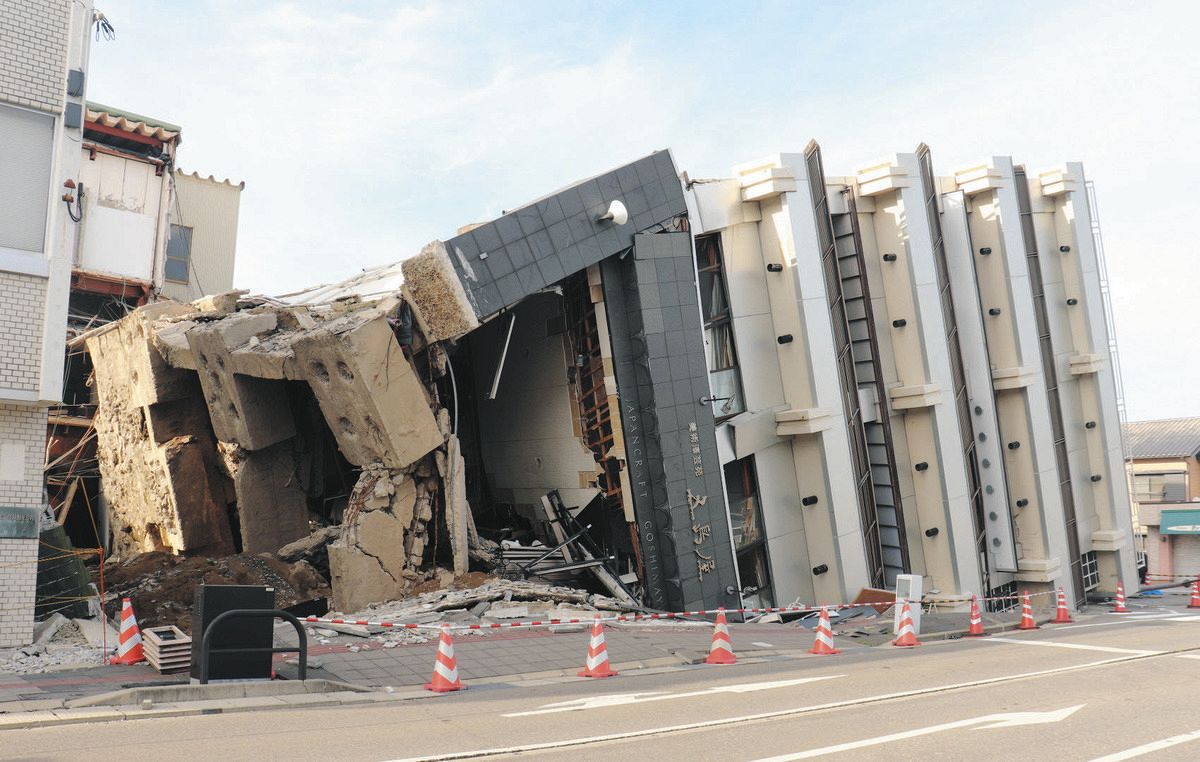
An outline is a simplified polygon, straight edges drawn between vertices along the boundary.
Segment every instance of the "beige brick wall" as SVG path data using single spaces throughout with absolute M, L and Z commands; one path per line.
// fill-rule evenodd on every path
M 36 581 L 38 541 L 34 540 L 0 538 L 0 648 L 16 647 L 29 643 L 32 636 Z
M 0 355 L 4 359 L 0 364 L 0 390 L 11 389 L 36 392 L 39 388 L 46 280 L 39 277 L 0 271 Z
M 64 97 L 67 42 L 71 0 L 0 0 L 0 100 L 26 107 L 57 113 L 62 111 Z
M 42 468 L 47 416 L 45 408 L 0 403 L 0 443 L 6 462 L 0 465 L 0 506 L 39 507 L 43 504 L 42 491 Z M 0 648 L 23 645 L 29 642 L 32 632 L 36 580 L 37 540 L 0 538 Z M 14 445 L 23 450 L 24 470 L 14 479 L 7 479 L 8 459 L 14 457 Z

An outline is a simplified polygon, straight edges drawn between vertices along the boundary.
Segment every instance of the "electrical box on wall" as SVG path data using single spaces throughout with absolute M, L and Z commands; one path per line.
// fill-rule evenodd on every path
M 74 97 L 78 97 L 82 96 L 84 92 L 85 74 L 83 70 L 79 69 L 72 69 L 68 71 L 67 88 L 67 95 Z
M 82 127 L 82 104 L 67 102 L 64 114 L 64 127 L 75 129 Z

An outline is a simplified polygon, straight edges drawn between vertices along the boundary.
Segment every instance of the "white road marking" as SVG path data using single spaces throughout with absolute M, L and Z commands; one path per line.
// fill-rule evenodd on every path
M 745 693 L 782 688 L 841 677 L 845 675 L 831 675 L 815 677 L 720 686 L 697 691 L 675 693 L 655 692 L 601 695 L 548 704 L 533 710 L 501 715 L 507 718 L 556 713 L 677 699 L 711 695 L 723 693 Z
M 1171 615 L 1165 614 L 1150 617 L 1117 619 L 1095 623 L 1066 625 L 1053 627 L 1054 631 L 1063 631 L 1072 629 L 1122 625 L 1139 624 L 1148 621 L 1160 621 L 1168 619 Z
M 1167 617 L 1164 621 L 1181 622 L 1196 622 L 1200 621 L 1200 616 L 1194 615 L 1188 615 L 1186 616 L 1177 616 Z
M 828 710 L 858 706 L 892 700 L 940 693 L 946 691 L 978 687 L 1017 680 L 1084 670 L 1143 659 L 1148 657 L 1139 655 L 1117 657 L 1073 666 L 1060 667 L 904 691 L 748 715 L 722 718 L 697 722 L 554 741 L 487 749 L 467 750 L 442 754 L 393 760 L 388 762 L 433 762 L 559 749 L 666 734 L 721 727 L 749 722 L 782 718 Z
M 1070 649 L 1137 655 L 1156 655 L 1164 652 L 1159 651 L 1132 649 L 1069 643 L 1058 641 L 1034 640 L 999 637 L 992 637 L 984 639 L 980 639 L 976 642 L 995 642 Z
M 757 642 L 752 642 L 752 645 L 762 648 L 774 648 L 773 644 L 768 643 L 764 642 L 759 642 L 755 641 Z
M 1118 762 L 1165 749 L 1180 744 L 1200 739 L 1200 729 L 1189 733 L 1178 735 L 1094 759 L 1090 762 Z
M 931 734 L 978 725 L 978 729 L 1000 728 L 1059 722 L 1073 714 L 1086 705 L 1079 705 L 1054 711 L 1044 712 L 1019 712 L 995 714 L 954 722 L 900 732 L 888 735 L 761 759 L 756 762 L 788 762 L 874 746 Z
M 1200 660 L 1200 655 L 1194 654 L 1179 654 L 1175 657 L 1180 658 Z

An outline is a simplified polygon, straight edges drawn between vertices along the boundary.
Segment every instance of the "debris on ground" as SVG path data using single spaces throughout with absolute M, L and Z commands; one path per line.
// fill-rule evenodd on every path
M 16 649 L 0 650 L 0 673 L 33 674 L 73 668 L 96 667 L 102 664 L 102 649 L 90 645 L 75 622 L 67 621 L 59 626 L 52 637 L 45 642 L 27 645 Z
M 108 564 L 105 570 L 104 612 L 115 620 L 119 615 L 122 599 L 130 598 L 140 627 L 175 625 L 185 632 L 191 632 L 191 617 L 197 585 L 204 584 L 264 585 L 274 588 L 277 607 L 287 608 L 303 602 L 328 597 L 329 584 L 314 567 L 304 560 L 288 563 L 268 554 L 254 555 L 243 554 L 214 559 L 202 557 L 183 557 L 164 552 L 139 554 L 123 562 Z
M 460 625 L 510 624 L 517 621 L 560 619 L 589 619 L 600 613 L 607 615 L 640 611 L 610 597 L 574 588 L 523 581 L 508 580 L 477 573 L 457 577 L 451 587 L 427 591 L 409 598 L 371 606 L 358 611 L 345 613 L 332 610 L 326 618 L 433 625 L 444 622 Z M 396 629 L 373 625 L 340 625 L 323 622 L 309 625 L 307 631 L 311 644 L 332 645 L 347 645 L 361 650 L 380 647 L 393 648 L 398 645 L 429 642 L 439 637 L 435 628 Z M 470 637 L 485 636 L 497 631 L 492 629 L 466 630 L 457 636 Z M 277 633 L 287 639 L 292 631 L 289 626 L 277 626 Z

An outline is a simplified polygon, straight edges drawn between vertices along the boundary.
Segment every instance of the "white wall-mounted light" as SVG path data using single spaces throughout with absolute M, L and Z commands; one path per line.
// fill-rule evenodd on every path
M 615 200 L 611 202 L 605 215 L 601 216 L 598 220 L 610 220 L 617 225 L 622 225 L 626 223 L 629 217 L 627 209 L 623 203 L 619 200 Z

